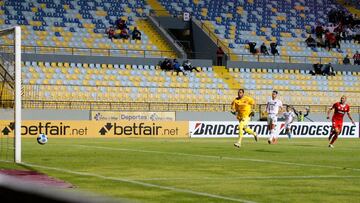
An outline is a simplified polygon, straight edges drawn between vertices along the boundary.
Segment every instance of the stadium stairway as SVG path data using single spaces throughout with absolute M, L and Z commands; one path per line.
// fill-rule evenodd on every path
M 154 12 L 157 16 L 170 16 L 169 12 L 156 0 L 147 0 L 147 3 L 153 8 Z
M 217 76 L 223 80 L 228 85 L 230 89 L 237 89 L 241 88 L 239 83 L 237 82 L 236 81 L 233 75 L 229 73 L 228 68 L 227 70 L 225 66 L 213 66 L 213 69 L 216 74 L 217 72 Z

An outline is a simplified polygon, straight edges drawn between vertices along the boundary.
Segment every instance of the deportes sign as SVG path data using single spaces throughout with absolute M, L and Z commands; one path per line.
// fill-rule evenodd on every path
M 231 122 L 215 122 L 189 121 L 189 133 L 190 137 L 201 137 L 216 138 L 237 137 L 239 136 L 238 123 L 237 121 Z M 291 125 L 291 128 L 293 137 L 314 138 L 328 137 L 330 133 L 331 129 L 331 122 L 296 122 Z M 342 131 L 340 135 L 342 137 L 355 138 L 359 138 L 359 125 L 357 122 L 356 126 L 349 122 L 344 123 Z M 250 122 L 249 127 L 254 131 L 261 137 L 268 137 L 268 131 L 266 122 Z M 285 130 L 285 126 L 284 122 L 278 122 L 277 128 L 277 134 L 279 134 L 279 137 L 287 137 Z M 245 136 L 249 136 L 249 135 L 245 133 Z
M 91 111 L 91 120 L 102 121 L 175 121 L 175 112 L 123 112 L 103 111 Z

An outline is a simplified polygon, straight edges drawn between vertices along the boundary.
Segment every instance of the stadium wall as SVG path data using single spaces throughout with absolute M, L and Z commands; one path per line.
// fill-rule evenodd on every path
M 204 31 L 201 27 L 197 26 L 199 25 L 193 21 L 192 20 L 191 27 L 191 31 L 193 34 L 193 44 L 196 58 L 211 58 L 214 65 L 215 63 L 216 65 L 216 58 L 217 44 L 214 43 Z
M 86 63 L 103 64 L 101 63 L 108 64 L 119 64 L 142 65 L 155 65 L 159 63 L 159 61 L 164 60 L 161 58 L 143 58 L 125 57 L 103 56 L 84 56 L 74 55 L 40 54 L 22 54 L 22 61 L 32 61 L 55 62 L 61 62 Z M 194 66 L 198 66 L 202 67 L 206 66 L 208 67 L 212 66 L 212 61 L 208 59 L 192 59 L 191 61 Z M 182 59 L 178 61 L 182 64 Z
M 175 39 L 172 38 L 161 25 L 157 22 L 156 18 L 152 16 L 148 16 L 148 21 L 153 25 L 156 30 L 162 37 L 162 38 L 166 40 L 170 46 L 171 47 L 173 48 L 179 57 L 180 58 L 186 58 L 186 54 L 182 47 L 175 42 Z
M 156 17 L 157 22 L 163 27 L 167 29 L 188 29 L 190 27 L 190 23 L 188 22 L 186 22 L 178 18 L 168 17 L 162 17 L 158 16 L 160 17 Z

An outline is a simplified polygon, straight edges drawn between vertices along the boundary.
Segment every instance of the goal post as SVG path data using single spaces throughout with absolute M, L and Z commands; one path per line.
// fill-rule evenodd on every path
M 0 51 L 1 87 L 1 93 L 0 97 L 1 101 L 1 107 L 4 109 L 11 109 L 13 112 L 13 116 L 9 119 L 10 121 L 8 126 L 2 126 L 1 132 L 3 137 L 1 137 L 1 149 L 0 153 L 6 153 L 5 160 L 8 161 L 12 160 L 17 163 L 21 163 L 21 108 L 22 110 L 21 103 L 21 27 L 19 26 L 12 27 L 0 30 L 0 43 L 1 47 Z M 10 130 L 13 130 L 13 138 L 10 138 Z M 4 145 L 3 140 L 7 140 Z M 7 160 L 9 156 L 13 157 Z M 2 155 L 0 159 L 4 159 Z

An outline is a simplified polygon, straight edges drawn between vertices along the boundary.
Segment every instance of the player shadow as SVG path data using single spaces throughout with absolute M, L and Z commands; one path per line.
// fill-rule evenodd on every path
M 272 153 L 284 153 L 281 151 L 271 150 L 259 149 L 254 151 L 259 152 Z
M 316 147 L 316 145 L 306 144 L 294 144 L 294 146 L 308 147 Z

